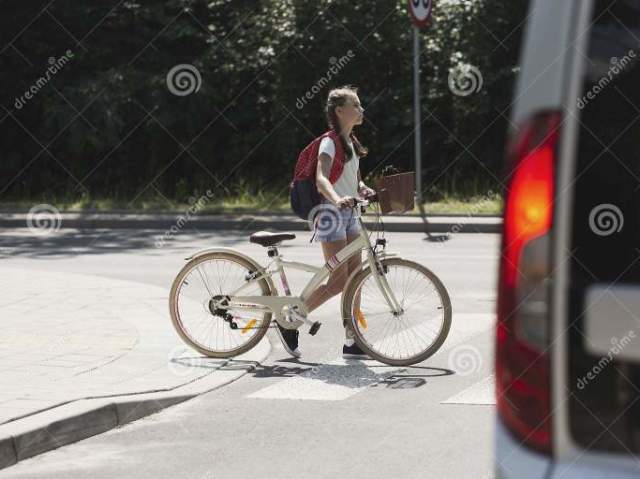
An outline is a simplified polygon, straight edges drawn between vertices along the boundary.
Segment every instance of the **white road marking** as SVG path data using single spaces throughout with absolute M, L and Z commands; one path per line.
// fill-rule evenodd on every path
M 442 354 L 459 345 L 468 342 L 470 338 L 482 333 L 493 331 L 495 327 L 495 314 L 491 313 L 456 313 L 454 309 L 452 317 L 452 324 L 448 335 L 443 345 L 433 357 L 437 357 Z
M 495 376 L 492 374 L 462 391 L 444 401 L 440 404 L 466 404 L 489 405 L 495 405 Z
M 405 371 L 402 368 L 387 366 L 372 360 L 363 361 L 357 360 L 348 360 L 340 358 L 328 364 L 324 364 L 295 377 L 285 379 L 251 394 L 247 398 L 338 401 L 346 399 L 362 391 L 372 385 L 380 382 L 400 371 Z
M 400 371 L 405 371 L 406 368 L 388 366 L 372 360 L 363 361 L 338 358 L 327 364 L 321 365 L 294 377 L 284 379 L 248 395 L 247 398 L 312 400 L 337 401 L 346 399 L 364 390 L 371 385 L 379 383 Z M 494 329 L 495 314 L 477 313 L 453 313 L 452 326 L 448 337 L 438 354 L 466 341 L 477 334 Z

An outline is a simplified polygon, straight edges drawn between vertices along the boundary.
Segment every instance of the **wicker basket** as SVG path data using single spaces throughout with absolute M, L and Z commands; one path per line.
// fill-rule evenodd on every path
M 376 181 L 376 189 L 382 214 L 395 213 L 402 213 L 414 210 L 414 193 L 415 189 L 414 176 L 414 172 L 407 172 L 380 177 Z

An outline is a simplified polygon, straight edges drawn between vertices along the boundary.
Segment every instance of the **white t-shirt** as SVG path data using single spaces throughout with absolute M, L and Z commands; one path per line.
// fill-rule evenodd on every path
M 342 173 L 338 179 L 333 185 L 335 191 L 340 197 L 347 196 L 357 197 L 358 183 L 359 158 L 355 151 L 351 140 L 348 140 L 348 145 L 350 145 L 353 151 L 352 159 L 349 161 L 345 161 Z M 321 141 L 319 148 L 318 155 L 325 152 L 333 161 L 335 154 L 335 145 L 333 140 L 329 137 L 324 137 Z

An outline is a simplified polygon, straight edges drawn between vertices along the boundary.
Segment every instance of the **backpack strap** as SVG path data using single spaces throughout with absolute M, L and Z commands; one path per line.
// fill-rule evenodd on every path
M 310 240 L 310 243 L 313 242 L 314 237 L 315 238 L 317 230 L 316 228 L 318 215 L 316 214 L 313 220 L 313 234 Z
M 345 159 L 345 155 L 341 140 L 340 139 L 338 134 L 333 130 L 329 130 L 321 137 L 328 136 L 333 140 L 335 147 L 335 153 L 330 173 L 329 180 L 334 185 L 338 179 L 341 175 L 344 168 Z

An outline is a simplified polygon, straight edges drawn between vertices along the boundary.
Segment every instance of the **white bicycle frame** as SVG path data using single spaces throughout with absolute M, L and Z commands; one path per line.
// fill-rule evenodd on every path
M 275 251 L 274 260 L 265 268 L 260 267 L 247 282 L 226 296 L 228 300 L 222 306 L 233 310 L 256 311 L 262 312 L 269 311 L 275 316 L 276 321 L 284 327 L 291 328 L 290 324 L 283 320 L 283 307 L 288 306 L 296 306 L 306 315 L 308 311 L 304 303 L 311 293 L 316 290 L 332 272 L 340 266 L 346 263 L 348 259 L 359 251 L 366 250 L 367 258 L 362 264 L 368 263 L 374 275 L 375 280 L 392 312 L 397 314 L 401 311 L 401 307 L 389 286 L 382 269 L 380 259 L 396 256 L 395 254 L 379 253 L 374 253 L 371 243 L 360 214 L 355 214 L 360 226 L 360 237 L 349 243 L 325 263 L 321 268 L 305 263 L 284 260 L 277 250 L 277 245 L 269 246 L 268 250 Z M 284 291 L 286 296 L 240 296 L 241 292 L 251 285 L 265 278 L 271 278 L 275 273 L 279 273 Z M 285 266 L 290 268 L 315 273 L 299 297 L 292 297 L 284 269 Z M 356 205 L 353 210 L 359 210 L 360 206 Z M 197 254 L 202 254 L 211 250 L 206 250 Z M 302 324 L 298 321 L 295 328 Z M 274 268 L 270 269 L 273 263 Z M 353 273 L 349 278 L 351 280 Z

